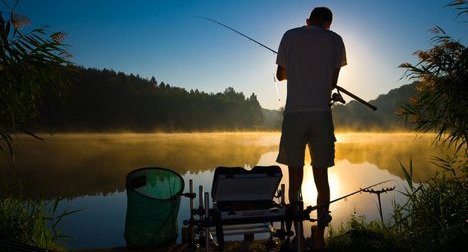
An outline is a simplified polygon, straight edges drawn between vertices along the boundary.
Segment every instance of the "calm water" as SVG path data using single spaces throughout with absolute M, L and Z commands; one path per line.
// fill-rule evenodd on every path
M 61 210 L 83 209 L 82 211 L 69 216 L 62 222 L 61 231 L 74 238 L 63 240 L 70 248 L 88 248 L 125 246 L 125 241 L 123 235 L 126 209 L 125 176 L 134 169 L 151 166 L 170 168 L 183 176 L 188 192 L 188 180 L 193 178 L 196 191 L 200 185 L 210 192 L 214 169 L 219 166 L 238 166 L 249 168 L 259 165 L 275 165 L 280 133 L 190 133 L 188 134 L 76 134 L 42 135 L 46 141 L 38 141 L 22 135 L 16 142 L 16 161 L 13 171 L 22 179 L 24 192 L 28 195 L 40 194 L 49 199 L 59 196 L 67 197 L 60 205 Z M 401 133 L 346 133 L 337 135 L 336 154 L 336 165 L 329 172 L 332 199 L 342 196 L 366 186 L 388 179 L 393 179 L 381 187 L 396 186 L 396 190 L 382 195 L 384 216 L 388 220 L 391 214 L 393 200 L 400 201 L 404 199 L 399 191 L 404 191 L 405 184 L 400 166 L 400 162 L 407 166 L 412 159 L 415 181 L 423 181 L 432 176 L 436 170 L 429 160 L 435 153 L 431 145 L 432 136 L 417 137 L 413 134 Z M 366 193 L 360 193 L 331 205 L 333 220 L 332 225 L 336 227 L 352 215 L 363 215 L 369 220 L 379 220 L 377 196 Z M 303 194 L 305 205 L 315 205 L 316 193 L 310 166 L 306 166 L 303 187 Z M 0 175 L 6 179 L 12 172 L 6 152 L 1 152 L 1 166 Z M 188 218 L 188 199 L 182 198 L 179 214 L 179 223 Z M 280 166 L 283 171 L 283 182 L 287 187 L 288 174 L 285 166 Z M 307 233 L 311 224 L 305 223 Z

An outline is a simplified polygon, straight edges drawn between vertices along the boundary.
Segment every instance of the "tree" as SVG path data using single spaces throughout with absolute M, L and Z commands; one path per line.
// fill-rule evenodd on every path
M 63 99 L 70 88 L 70 83 L 66 77 L 71 71 L 69 59 L 71 55 L 66 51 L 63 42 L 65 34 L 61 32 L 49 33 L 43 28 L 35 28 L 23 33 L 31 24 L 29 19 L 14 12 L 14 6 L 11 8 L 2 0 L 3 7 L 11 10 L 7 12 L 0 11 L 0 148 L 7 146 L 12 154 L 12 137 L 18 132 L 24 132 L 34 136 L 35 135 L 27 130 L 28 123 L 39 115 L 39 110 L 45 96 L 52 94 L 59 99 Z
M 468 49 L 462 44 L 446 34 L 440 27 L 435 27 L 432 31 L 436 34 L 433 38 L 435 46 L 427 51 L 420 50 L 414 53 L 421 60 L 415 65 L 408 63 L 401 64 L 400 67 L 405 68 L 407 73 L 404 75 L 410 79 L 417 79 L 419 84 L 417 89 L 419 93 L 417 96 L 413 96 L 408 103 L 404 105 L 400 113 L 410 119 L 414 125 L 416 130 L 420 132 L 428 132 L 434 130 L 437 134 L 437 140 L 441 140 L 442 145 L 455 146 L 457 151 L 464 150 L 465 157 L 467 153 L 468 131 L 467 132 L 468 121 L 468 89 L 466 85 L 468 81 Z M 454 5 L 459 6 L 460 14 L 466 14 L 466 5 L 465 1 L 455 1 Z
M 468 233 L 465 215 L 467 207 L 467 174 L 468 170 L 467 147 L 468 134 L 467 130 L 468 110 L 468 90 L 466 86 L 468 79 L 468 50 L 463 44 L 449 36 L 439 27 L 435 27 L 433 41 L 436 45 L 428 50 L 414 52 L 420 61 L 415 65 L 404 63 L 399 66 L 405 68 L 407 77 L 419 80 L 417 95 L 411 98 L 409 102 L 403 106 L 401 113 L 411 120 L 419 132 L 436 131 L 436 143 L 440 142 L 448 148 L 455 147 L 455 152 L 442 157 L 435 157 L 432 162 L 442 168 L 443 173 L 437 173 L 429 180 L 417 186 L 413 184 L 412 173 L 413 167 L 410 161 L 409 171 L 401 164 L 408 186 L 405 194 L 409 199 L 402 205 L 396 204 L 394 212 L 395 226 L 398 233 L 411 247 L 410 251 L 440 251 L 444 250 L 457 251 L 466 250 L 467 244 L 465 238 Z M 458 17 L 468 13 L 465 0 L 455 0 L 447 6 L 456 6 L 459 13 Z M 457 174 L 458 169 L 462 172 Z

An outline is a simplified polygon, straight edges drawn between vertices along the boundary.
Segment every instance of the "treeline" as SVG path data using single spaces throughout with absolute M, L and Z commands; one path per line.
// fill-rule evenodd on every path
M 52 98 L 47 98 L 38 125 L 43 129 L 49 131 L 111 131 L 115 130 L 142 131 L 196 131 L 268 129 L 281 130 L 282 111 L 262 109 L 254 93 L 247 97 L 241 92 L 237 92 L 231 87 L 226 88 L 224 92 L 214 93 L 208 93 L 197 90 L 188 91 L 183 88 L 172 86 L 163 82 L 159 82 L 153 77 L 149 80 L 136 75 L 123 73 L 105 69 L 101 70 L 92 68 L 77 68 L 76 74 L 71 78 L 73 88 L 64 103 L 60 103 Z M 406 130 L 408 127 L 404 117 L 397 115 L 397 111 L 413 96 L 417 95 L 416 82 L 394 89 L 369 102 L 379 108 L 375 112 L 344 95 L 348 102 L 344 105 L 338 104 L 333 107 L 333 116 L 336 130 Z
M 263 120 L 262 109 L 255 94 L 245 97 L 242 92 L 236 92 L 231 86 L 220 93 L 208 93 L 171 86 L 162 82 L 158 83 L 154 77 L 149 80 L 133 74 L 128 75 L 124 73 L 106 69 L 78 68 L 75 74 L 71 77 L 73 88 L 65 101 L 61 104 L 54 99 L 46 99 L 45 105 L 37 125 L 44 129 L 55 131 L 103 131 L 116 130 L 149 131 L 159 130 L 166 131 L 198 131 L 221 130 L 248 130 L 261 127 Z
M 379 131 L 408 130 L 411 124 L 406 122 L 406 118 L 397 114 L 403 104 L 408 102 L 410 97 L 419 95 L 416 90 L 417 82 L 415 82 L 389 91 L 387 94 L 380 95 L 375 99 L 368 102 L 378 107 L 377 111 L 371 110 L 365 106 L 343 94 L 343 96 L 347 103 L 343 105 L 338 103 L 333 106 L 332 110 L 335 128 L 336 130 L 341 131 L 349 130 L 354 131 L 368 131 L 372 130 Z M 282 118 L 282 112 L 270 110 L 263 110 L 264 114 L 264 123 L 270 127 L 280 129 Z

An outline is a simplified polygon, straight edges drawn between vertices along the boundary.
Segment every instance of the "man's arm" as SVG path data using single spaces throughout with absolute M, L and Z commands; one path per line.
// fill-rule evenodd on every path
M 286 70 L 283 66 L 278 65 L 276 74 L 276 78 L 280 81 L 282 81 L 286 79 L 287 79 L 287 75 Z
M 332 89 L 335 89 L 337 87 L 337 83 L 339 75 L 340 69 L 342 68 L 336 68 L 333 74 L 332 85 Z

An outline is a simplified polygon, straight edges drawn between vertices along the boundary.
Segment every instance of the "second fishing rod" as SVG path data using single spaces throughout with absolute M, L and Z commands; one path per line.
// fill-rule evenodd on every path
M 341 97 L 340 91 L 344 93 L 362 104 L 375 111 L 377 110 L 377 107 L 367 102 L 361 98 L 345 89 L 339 86 L 335 87 L 338 91 L 338 95 L 334 100 L 332 96 L 333 101 L 338 101 L 344 103 L 344 101 Z M 276 54 L 278 52 L 274 50 L 267 46 L 252 38 L 248 36 L 243 33 L 236 30 L 231 27 L 213 19 L 201 16 L 196 16 L 199 18 L 204 19 L 222 26 L 246 38 L 255 43 L 272 52 Z

